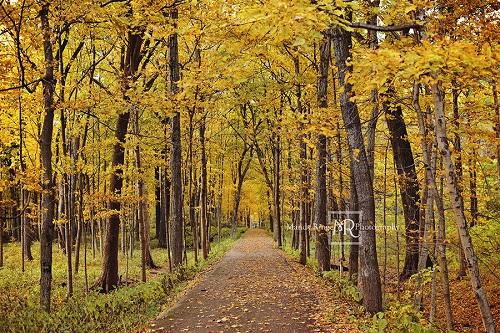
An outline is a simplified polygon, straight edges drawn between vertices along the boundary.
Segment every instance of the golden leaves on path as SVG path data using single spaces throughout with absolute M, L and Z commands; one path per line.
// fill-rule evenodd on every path
M 331 332 L 353 331 L 347 320 L 348 312 L 342 305 L 335 303 L 334 292 L 308 268 L 303 267 L 286 257 L 280 250 L 274 249 L 272 241 L 263 230 L 250 229 L 233 249 L 181 299 L 167 314 L 152 325 L 150 332 Z M 328 310 L 335 306 L 336 320 L 333 324 L 327 320 Z

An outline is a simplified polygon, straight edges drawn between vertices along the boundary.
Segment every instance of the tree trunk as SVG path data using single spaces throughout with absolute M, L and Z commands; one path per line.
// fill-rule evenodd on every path
M 110 177 L 109 184 L 109 190 L 113 195 L 110 200 L 108 209 L 117 212 L 110 216 L 104 227 L 104 240 L 103 249 L 102 272 L 98 285 L 103 292 L 109 292 L 118 286 L 118 245 L 120 221 L 119 213 L 121 206 L 119 199 L 123 185 L 123 171 L 124 155 L 125 151 L 123 146 L 130 116 L 130 112 L 128 111 L 119 115 L 116 125 L 115 132 L 115 137 L 117 140 L 113 148 L 112 165 L 113 172 Z
M 49 21 L 49 4 L 44 2 L 39 13 L 43 38 L 45 69 L 44 79 L 42 80 L 43 90 L 43 95 L 44 117 L 40 140 L 40 151 L 43 171 L 42 184 L 43 191 L 42 209 L 44 212 L 41 224 L 40 241 L 40 262 L 41 266 L 40 287 L 40 301 L 42 308 L 46 311 L 50 311 L 52 272 L 52 242 L 53 234 L 54 204 L 55 200 L 52 167 L 52 148 L 51 148 L 53 132 L 54 110 L 54 91 L 56 82 L 54 76 L 54 62 L 52 48 L 52 33 Z
M 174 269 L 183 263 L 183 248 L 184 244 L 183 225 L 182 189 L 181 156 L 181 134 L 180 113 L 176 111 L 171 120 L 171 142 L 172 146 L 170 163 L 172 188 L 171 193 L 171 225 L 172 231 L 170 235 L 171 239 L 172 261 Z M 178 82 L 180 78 L 179 67 L 178 40 L 177 31 L 169 36 L 168 40 L 169 50 L 170 86 L 170 92 L 174 97 L 178 91 Z M 175 22 L 178 20 L 178 12 L 175 6 L 170 10 L 170 18 Z
M 367 156 L 370 173 L 372 180 L 374 180 L 374 166 L 375 148 L 376 130 L 379 114 L 379 103 L 378 92 L 375 88 L 371 92 L 371 102 L 373 105 L 371 118 L 368 123 L 367 134 Z M 367 21 L 368 24 L 377 25 L 378 23 L 377 21 L 378 17 L 375 10 L 378 10 L 380 5 L 380 0 L 370 0 L 369 4 L 371 8 L 371 13 Z M 378 40 L 377 31 L 372 30 L 368 30 L 368 40 L 370 49 L 375 50 L 378 46 Z
M 385 101 L 383 106 L 386 116 L 387 125 L 389 130 L 394 159 L 396 165 L 405 221 L 405 234 L 406 246 L 404 266 L 400 276 L 402 280 L 407 279 L 417 272 L 419 250 L 418 237 L 419 239 L 420 204 L 419 187 L 413 154 L 402 112 L 401 106 L 395 106 L 390 105 L 390 101 Z
M 83 178 L 80 173 L 77 172 L 76 166 L 78 162 L 78 152 L 80 148 L 80 137 L 78 136 L 74 138 L 72 148 L 72 158 L 73 188 L 73 193 L 76 193 L 76 183 L 78 177 L 78 192 L 79 196 L 78 203 L 78 212 L 75 211 L 75 194 L 73 194 L 72 199 L 73 200 L 72 205 L 74 220 L 76 219 L 77 228 L 76 232 L 75 255 L 75 265 L 74 263 L 75 274 L 78 274 L 80 261 L 80 253 L 82 236 L 83 220 L 82 202 L 83 200 Z
M 469 166 L 470 188 L 470 199 L 471 221 L 470 226 L 472 227 L 477 224 L 479 215 L 478 209 L 477 186 L 477 173 L 476 169 L 477 159 L 477 154 L 476 149 L 474 146 L 472 149 L 472 158 L 470 159 Z
M 273 216 L 272 205 L 269 191 L 268 189 L 266 193 L 267 197 L 268 210 L 269 222 L 269 229 L 274 235 L 274 221 Z
M 453 143 L 455 156 L 455 168 L 457 176 L 457 183 L 460 196 L 462 203 L 462 207 L 464 206 L 463 197 L 463 176 L 462 153 L 462 147 L 460 135 L 459 131 L 460 129 L 460 119 L 458 101 L 459 103 L 459 91 L 455 87 L 452 91 L 453 119 L 454 133 Z M 467 266 L 465 256 L 463 249 L 459 246 L 459 260 L 460 264 L 459 269 L 457 276 L 460 279 L 466 276 Z M 460 238 L 459 234 L 457 238 Z
M 202 253 L 203 259 L 207 259 L 208 255 L 208 243 L 209 241 L 207 235 L 208 220 L 207 219 L 207 165 L 206 146 L 205 137 L 206 123 L 206 119 L 203 115 L 200 126 L 199 132 L 200 136 L 201 152 L 201 188 L 200 221 L 201 241 Z
M 123 167 L 125 155 L 124 143 L 130 117 L 130 109 L 125 112 L 118 115 L 114 136 L 116 141 L 113 147 L 112 162 L 112 172 L 109 182 L 109 191 L 112 195 L 109 201 L 109 209 L 113 212 L 105 226 L 105 236 L 103 248 L 102 273 L 96 285 L 104 292 L 108 292 L 116 288 L 119 282 L 118 271 L 118 254 L 121 204 L 120 200 L 123 184 Z M 138 69 L 140 61 L 140 52 L 143 42 L 142 36 L 129 31 L 126 51 L 124 57 L 124 62 L 121 68 L 124 76 L 123 93 L 125 101 L 129 102 L 126 92 L 129 88 L 129 83 L 128 81 Z
M 352 41 L 350 32 L 335 28 L 333 39 L 336 62 L 339 72 L 339 84 L 343 89 L 340 101 L 342 115 L 347 132 L 350 156 L 352 160 L 352 172 L 356 175 L 355 184 L 359 207 L 362 214 L 360 225 L 360 238 L 361 242 L 360 251 L 360 262 L 359 279 L 363 296 L 363 303 L 367 312 L 374 313 L 382 311 L 382 299 L 380 275 L 376 249 L 375 226 L 375 209 L 373 185 L 369 169 L 361 128 L 361 124 L 356 104 L 350 100 L 353 94 L 352 85 L 346 81 L 346 76 L 352 72 L 352 66 L 346 64 L 351 55 Z
M 242 189 L 243 183 L 251 163 L 251 159 L 253 155 L 253 148 L 246 145 L 246 142 L 243 151 L 238 162 L 236 173 L 236 189 L 233 198 L 232 223 L 232 237 L 236 237 L 236 234 L 238 222 L 238 215 Z M 250 157 L 245 163 L 245 157 L 249 151 Z
M 165 171 L 158 166 L 155 169 L 155 177 L 156 181 L 155 192 L 155 215 L 156 237 L 158 240 L 158 245 L 161 249 L 166 247 L 166 239 L 165 220 L 162 214 L 162 194 L 161 196 L 162 190 L 162 172 Z
M 273 237 L 276 242 L 278 247 L 282 247 L 281 223 L 281 219 L 280 186 L 280 180 L 281 172 L 280 168 L 281 158 L 281 150 L 280 133 L 276 133 L 275 137 L 273 149 L 274 163 L 274 186 L 273 190 L 274 212 L 274 220 Z
M 500 179 L 500 103 L 498 99 L 498 94 L 496 84 L 496 82 L 493 82 L 492 87 L 492 91 L 494 103 L 495 115 L 495 131 L 497 143 L 497 168 L 498 176 Z
M 5 214 L 5 210 L 2 208 L 0 208 L 0 267 L 1 269 L 4 265 L 4 238 L 3 240 L 4 234 L 4 228 Z M 2 194 L 0 191 L 0 200 L 2 200 Z
M 442 279 L 443 287 L 443 295 L 445 306 L 445 311 L 447 324 L 447 328 L 450 332 L 453 328 L 453 319 L 451 301 L 451 297 L 449 279 L 449 274 L 447 261 L 446 254 L 446 224 L 445 220 L 443 203 L 441 197 L 437 198 L 436 199 L 437 191 L 435 191 L 429 195 L 431 195 L 433 200 L 436 204 L 439 210 L 438 217 L 439 217 L 437 239 L 436 238 L 437 247 L 437 251 Z M 431 205 L 426 208 L 432 211 L 432 200 Z M 435 175 L 435 170 L 433 170 L 431 175 Z
M 357 283 L 358 279 L 359 267 L 359 228 L 355 228 L 352 230 L 351 239 L 349 259 L 349 277 L 351 281 Z M 358 211 L 359 207 L 357 195 L 356 190 L 355 179 L 355 175 L 351 173 L 350 178 L 350 202 L 349 209 L 352 211 Z M 360 222 L 356 213 L 350 218 L 354 221 L 355 225 L 359 225 Z M 353 170 L 352 164 L 353 162 L 352 160 L 350 169 Z
M 435 203 L 439 220 L 438 229 L 438 236 L 436 240 L 437 247 L 435 252 L 439 255 L 441 273 L 443 281 L 443 295 L 445 303 L 445 309 L 448 329 L 452 329 L 453 321 L 451 305 L 451 298 L 449 284 L 448 270 L 446 257 L 445 236 L 445 223 L 444 206 L 442 197 L 437 190 L 435 164 L 435 154 L 431 153 L 428 142 L 428 133 L 423 113 L 420 106 L 419 97 L 419 84 L 415 83 L 413 89 L 413 106 L 417 113 L 420 135 L 422 139 L 421 143 L 425 169 L 426 194 L 424 197 L 426 204 L 424 225 L 431 225 L 434 219 L 434 213 L 433 206 Z M 420 269 L 424 267 L 424 256 L 419 261 Z M 417 303 L 417 307 L 420 307 L 421 295 L 418 295 Z
M 188 161 L 187 165 L 188 169 L 188 197 L 189 203 L 188 218 L 190 223 L 192 236 L 192 241 L 194 256 L 195 263 L 199 262 L 198 261 L 198 251 L 199 247 L 198 232 L 198 228 L 196 224 L 196 213 L 195 208 L 197 199 L 196 191 L 197 193 L 197 185 L 195 182 L 196 174 L 193 175 L 194 168 L 193 163 L 193 142 L 194 130 L 193 126 L 194 108 L 189 111 L 188 138 Z
M 480 309 L 485 330 L 489 333 L 496 332 L 496 327 L 486 295 L 482 285 L 477 258 L 472 243 L 463 209 L 456 172 L 452 160 L 448 142 L 449 142 L 446 132 L 446 120 L 444 112 L 444 92 L 440 82 L 435 82 L 432 87 L 435 105 L 435 126 L 438 148 L 442 156 L 445 170 L 448 190 L 452 207 L 456 216 L 462 247 L 465 253 L 468 268 L 470 273 L 471 283 Z
M 330 249 L 328 239 L 328 233 L 326 229 L 327 223 L 327 192 L 326 179 L 327 157 L 327 136 L 322 133 L 318 134 L 317 151 L 316 188 L 315 218 L 316 236 L 316 241 L 318 265 L 319 272 L 330 270 Z M 327 33 L 324 33 L 320 51 L 320 58 L 317 93 L 318 104 L 321 110 L 328 108 L 328 101 L 327 97 L 328 85 L 328 72 L 330 60 L 330 39 Z
M 135 106 L 133 113 L 134 121 L 133 125 L 134 129 L 134 133 L 137 141 L 134 149 L 135 165 L 138 178 L 136 182 L 136 192 L 138 199 L 138 221 L 140 230 L 141 250 L 141 272 L 142 282 L 146 282 L 146 267 L 151 268 L 156 267 L 152 259 L 150 247 L 150 227 L 149 214 L 148 195 L 144 183 L 141 159 L 141 152 L 139 140 L 140 131 L 139 124 L 139 110 Z
M 426 266 L 426 262 L 430 252 L 429 246 L 432 242 L 433 235 L 431 230 L 433 222 L 433 208 L 434 184 L 432 184 L 433 180 L 433 175 L 432 170 L 435 170 L 436 157 L 434 152 L 425 152 L 424 161 L 426 167 L 428 166 L 429 170 L 426 169 L 426 181 L 428 193 L 426 197 L 427 202 L 426 203 L 425 219 L 423 229 L 420 245 L 418 260 L 417 270 L 419 273 L 416 280 L 415 295 L 415 307 L 420 310 L 422 310 L 423 296 L 423 277 L 421 276 L 421 272 Z M 423 149 L 428 150 L 427 146 Z M 424 145 L 425 141 L 426 137 L 424 137 Z

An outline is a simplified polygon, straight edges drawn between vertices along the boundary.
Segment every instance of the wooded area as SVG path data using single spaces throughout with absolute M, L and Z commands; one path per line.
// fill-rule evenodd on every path
M 500 315 L 500 105 L 498 98 L 500 4 L 494 0 L 344 0 L 328 1 L 170 0 L 0 0 L 0 332 L 57 331 L 87 321 L 85 331 L 132 331 L 154 317 L 169 292 L 225 252 L 246 227 L 269 229 L 277 246 L 311 267 L 336 286 L 351 307 L 364 306 L 357 316 L 360 329 L 372 332 L 495 331 Z M 331 229 L 344 211 L 355 222 L 355 229 Z M 68 319 L 83 307 L 86 318 Z M 121 324 L 105 323 L 123 315 Z

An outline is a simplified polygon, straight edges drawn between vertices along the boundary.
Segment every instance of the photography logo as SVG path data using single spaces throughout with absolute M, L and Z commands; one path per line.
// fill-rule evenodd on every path
M 327 229 L 329 232 L 329 240 L 331 245 L 361 245 L 360 238 L 362 215 L 362 211 L 329 211 L 328 214 L 327 225 Z

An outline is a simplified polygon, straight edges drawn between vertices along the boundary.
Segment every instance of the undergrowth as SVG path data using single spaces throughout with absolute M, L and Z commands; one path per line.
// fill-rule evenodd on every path
M 93 291 L 86 295 L 82 292 L 76 293 L 73 297 L 66 299 L 59 297 L 64 292 L 64 288 L 56 285 L 53 298 L 53 310 L 49 313 L 42 310 L 38 303 L 38 290 L 33 287 L 35 274 L 17 272 L 7 281 L 8 277 L 4 274 L 0 275 L 2 279 L 0 297 L 0 332 L 10 332 L 14 333 L 27 332 L 124 332 L 137 331 L 160 313 L 162 305 L 185 286 L 188 281 L 192 279 L 205 268 L 223 256 L 235 241 L 230 238 L 224 238 L 220 243 L 214 242 L 208 259 L 195 264 L 193 260 L 189 260 L 188 264 L 171 273 L 160 273 L 145 283 L 138 283 L 133 286 L 122 287 L 108 294 L 104 294 Z M 243 233 L 245 229 L 239 229 L 238 237 Z M 56 271 L 56 276 L 61 272 Z
M 405 293 L 398 298 L 394 295 L 388 293 L 384 295 L 384 312 L 379 312 L 372 316 L 367 314 L 362 305 L 362 294 L 359 289 L 347 276 L 341 275 L 338 270 L 333 270 L 321 273 L 321 277 L 327 281 L 334 289 L 338 291 L 338 297 L 340 297 L 350 305 L 352 315 L 351 320 L 355 322 L 362 332 L 373 333 L 384 333 L 388 332 L 401 333 L 432 333 L 439 332 L 424 318 L 423 314 L 414 307 L 410 293 Z M 290 246 L 284 246 L 282 250 L 297 261 L 299 258 L 299 251 L 294 249 Z M 313 255 L 307 258 L 307 266 L 312 270 L 317 271 L 317 263 Z M 424 279 L 424 283 L 430 283 L 430 279 Z M 310 253 L 314 253 L 313 246 Z

